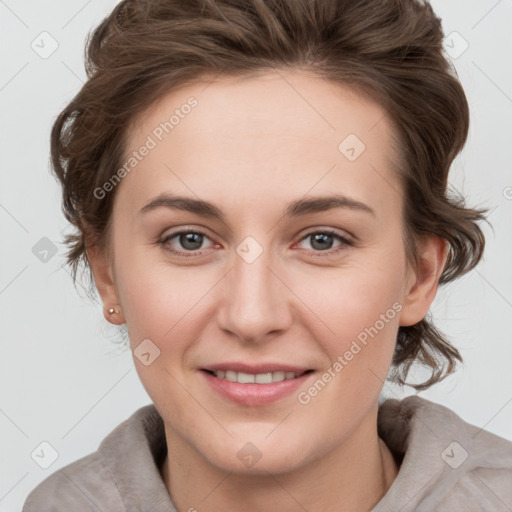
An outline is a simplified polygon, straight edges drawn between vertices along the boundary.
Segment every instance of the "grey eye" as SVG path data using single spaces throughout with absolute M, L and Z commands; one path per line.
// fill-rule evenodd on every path
M 306 237 L 311 239 L 311 246 L 315 249 L 319 250 L 323 250 L 332 248 L 334 239 L 333 235 L 326 233 L 314 233 L 316 234 L 311 234 Z
M 191 250 L 196 250 L 200 249 L 203 242 L 204 237 L 205 236 L 199 233 L 190 232 L 186 233 L 182 233 L 178 235 L 180 244 L 184 249 Z

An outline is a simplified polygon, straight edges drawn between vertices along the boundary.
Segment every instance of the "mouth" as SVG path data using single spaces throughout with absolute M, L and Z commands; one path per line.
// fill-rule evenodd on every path
M 298 388 L 306 383 L 315 372 L 313 369 L 302 368 L 276 364 L 268 365 L 251 366 L 243 364 L 224 364 L 200 369 L 200 372 L 209 386 L 210 390 L 223 399 L 243 406 L 261 406 L 277 401 L 293 394 Z

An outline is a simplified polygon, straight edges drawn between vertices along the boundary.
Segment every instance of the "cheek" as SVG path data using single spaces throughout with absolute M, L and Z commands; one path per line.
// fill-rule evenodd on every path
M 328 358 L 318 380 L 309 388 L 302 390 L 301 403 L 312 408 L 309 414 L 321 416 L 325 410 L 329 410 L 334 423 L 344 423 L 348 431 L 356 426 L 364 411 L 368 410 L 377 399 L 390 369 L 395 348 L 401 308 L 401 265 L 388 263 L 385 272 L 374 263 L 373 269 L 366 266 L 346 268 L 342 271 L 338 269 L 330 275 L 326 275 L 309 281 L 308 305 L 316 315 L 307 327 Z M 347 411 L 352 411 L 349 419 Z
M 186 316 L 188 312 L 204 293 L 202 289 L 201 280 L 193 276 L 197 273 L 190 269 L 173 269 L 165 263 L 164 258 L 160 256 L 157 262 L 148 257 L 152 253 L 157 254 L 159 250 L 152 247 L 142 247 L 141 249 L 117 253 L 115 264 L 116 272 L 116 283 L 123 302 L 123 310 L 132 343 L 140 339 L 149 338 L 153 340 L 158 344 L 178 326 Z
M 314 314 L 310 327 L 316 334 L 316 338 L 332 361 L 350 349 L 354 340 L 358 340 L 361 347 L 365 347 L 365 353 L 369 358 L 389 359 L 394 347 L 399 323 L 399 313 L 402 308 L 403 264 L 399 257 L 385 259 L 369 258 L 365 264 L 361 262 L 332 270 L 313 273 L 303 279 L 300 287 L 297 292 Z M 361 361 L 366 358 L 357 357 Z

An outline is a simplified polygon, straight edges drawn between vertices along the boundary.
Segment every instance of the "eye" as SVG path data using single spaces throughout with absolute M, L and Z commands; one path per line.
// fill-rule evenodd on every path
M 353 245 L 349 239 L 333 231 L 325 230 L 327 231 L 320 231 L 310 232 L 301 239 L 300 243 L 303 243 L 308 240 L 313 251 L 318 252 L 329 252 L 329 254 L 336 253 L 345 249 L 349 246 Z M 333 251 L 333 245 L 336 240 L 340 243 L 335 247 Z
M 209 237 L 203 232 L 192 230 L 184 230 L 172 233 L 162 239 L 161 243 L 168 251 L 185 256 L 196 255 L 196 252 L 206 248 L 202 246 L 205 240 L 209 240 Z M 170 246 L 178 247 L 178 250 Z
M 201 231 L 188 229 L 189 230 L 181 230 L 167 235 L 160 243 L 167 250 L 180 256 L 196 256 L 202 252 L 202 250 L 213 247 L 213 243 L 207 235 Z M 309 241 L 310 246 L 312 251 L 318 253 L 325 253 L 331 255 L 347 249 L 348 246 L 354 245 L 349 239 L 333 231 L 327 230 L 323 230 L 308 233 L 300 240 L 299 245 Z M 204 247 L 203 245 L 208 239 L 211 243 L 210 247 Z M 338 245 L 334 245 L 337 240 Z M 309 249 L 308 247 L 301 248 Z

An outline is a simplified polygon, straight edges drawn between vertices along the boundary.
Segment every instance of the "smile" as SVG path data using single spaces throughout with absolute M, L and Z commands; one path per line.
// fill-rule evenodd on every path
M 242 372 L 241 364 L 235 369 L 230 365 L 222 365 L 224 368 L 204 368 L 199 372 L 205 380 L 211 392 L 222 399 L 235 404 L 253 407 L 267 405 L 295 394 L 315 372 L 299 368 L 286 368 L 270 367 L 254 368 L 244 367 Z
M 267 384 L 275 382 L 280 382 L 285 380 L 294 379 L 307 372 L 298 373 L 294 372 L 277 371 L 265 373 L 260 373 L 254 374 L 242 372 L 237 372 L 232 370 L 224 371 L 220 370 L 211 372 L 215 377 L 233 382 L 237 382 L 241 384 L 247 384 L 251 383 L 260 384 Z

